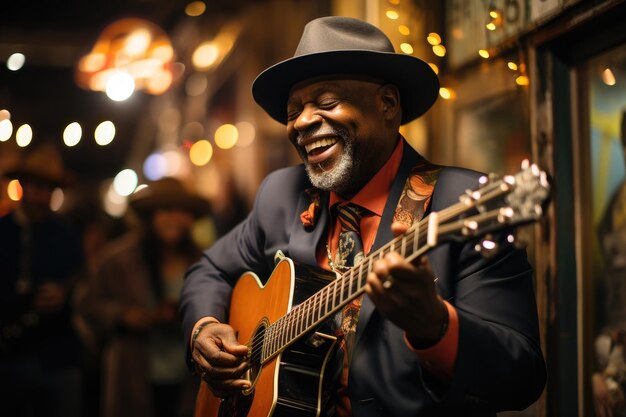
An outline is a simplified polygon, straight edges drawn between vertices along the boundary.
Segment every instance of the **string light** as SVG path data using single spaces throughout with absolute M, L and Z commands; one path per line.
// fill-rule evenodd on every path
M 386 15 L 389 19 L 393 20 L 397 20 L 399 17 L 399 13 L 393 10 L 388 10 L 386 11 Z
M 478 53 L 482 58 L 486 59 L 490 57 L 490 55 L 488 51 L 484 49 L 480 49 L 478 52 Z
M 399 27 L 398 25 L 398 30 L 401 34 L 406 36 L 410 35 L 410 30 L 408 26 L 404 25 L 400 25 Z
M 427 39 L 428 43 L 434 46 L 437 45 L 439 45 L 441 42 L 441 36 L 434 32 L 428 34 Z
M 496 26 L 494 22 L 491 22 L 487 24 L 486 27 L 488 30 L 493 31 L 496 29 Z
M 440 57 L 441 57 L 445 56 L 446 52 L 446 48 L 442 45 L 436 45 L 432 47 L 433 51 L 434 54 Z
M 518 69 L 518 65 L 514 62 L 511 61 L 507 63 L 508 68 L 511 70 L 516 71 Z
M 413 53 L 413 47 L 408 43 L 402 43 L 400 46 L 401 51 L 404 53 L 409 55 Z
M 453 99 L 454 97 L 454 91 L 451 89 L 443 87 L 442 86 L 439 90 L 439 94 L 442 98 L 446 100 Z

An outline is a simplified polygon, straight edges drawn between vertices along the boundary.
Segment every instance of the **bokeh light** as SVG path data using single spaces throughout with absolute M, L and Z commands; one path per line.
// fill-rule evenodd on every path
M 428 63 L 428 64 L 435 73 L 435 74 L 439 74 L 439 69 L 437 65 L 433 63 Z
M 237 142 L 239 134 L 238 133 L 237 127 L 231 124 L 224 124 L 217 129 L 215 133 L 215 144 L 220 148 L 225 149 L 229 149 L 233 147 Z
M 484 49 L 480 49 L 478 52 L 481 57 L 485 59 L 489 58 L 490 56 L 489 52 L 488 51 Z
M 65 199 L 65 197 L 64 193 L 62 189 L 57 187 L 53 190 L 51 194 L 50 205 L 50 209 L 55 212 L 59 211 L 62 207 Z
M 393 20 L 397 20 L 399 17 L 399 13 L 393 10 L 388 10 L 386 11 L 386 15 L 389 19 Z
M 23 190 L 20 182 L 16 179 L 9 181 L 7 188 L 7 193 L 9 198 L 13 201 L 20 201 L 22 197 L 23 193 Z
M 32 128 L 27 124 L 22 124 L 18 129 L 16 133 L 16 141 L 19 147 L 25 147 L 29 145 L 32 141 L 33 133 Z
M 440 57 L 441 57 L 445 56 L 446 52 L 446 48 L 442 45 L 438 44 L 440 45 L 434 45 L 432 48 L 434 54 Z
M 194 17 L 202 15 L 206 10 L 206 4 L 202 1 L 194 1 L 190 3 L 185 7 L 185 13 L 189 16 Z
M 167 171 L 167 162 L 164 156 L 160 152 L 155 152 L 148 156 L 144 162 L 143 167 L 144 176 L 150 180 L 155 181 L 165 176 Z
M 130 195 L 134 191 L 137 186 L 138 182 L 138 178 L 136 172 L 131 169 L 124 169 L 117 174 L 114 179 L 113 183 L 113 187 L 116 193 L 122 196 L 126 196 Z
M 606 68 L 602 73 L 602 77 L 601 75 L 602 80 L 606 85 L 610 86 L 614 86 L 616 83 L 616 78 L 613 72 L 610 68 Z
M 109 98 L 114 101 L 123 101 L 129 98 L 133 94 L 135 87 L 135 82 L 132 76 L 128 72 L 122 71 L 118 71 L 110 77 L 106 83 L 106 93 Z
M 126 198 L 118 194 L 115 190 L 113 184 L 110 184 L 108 187 L 103 199 L 103 207 L 106 213 L 115 218 L 121 217 L 125 212 L 127 208 L 127 202 Z
M 398 27 L 398 31 L 403 35 L 407 36 L 410 35 L 410 30 L 408 26 L 404 25 L 399 25 Z
M 403 53 L 408 54 L 412 54 L 413 52 L 413 47 L 408 43 L 401 43 L 400 48 Z
M 78 122 L 72 122 L 64 129 L 63 136 L 64 143 L 69 147 L 72 147 L 76 145 L 80 142 L 82 135 L 82 128 Z
M 3 142 L 9 140 L 11 136 L 13 131 L 13 127 L 12 123 L 9 119 L 5 119 L 0 121 L 0 142 Z
M 189 156 L 192 163 L 197 166 L 203 166 L 207 164 L 211 159 L 213 154 L 213 148 L 211 144 L 208 140 L 199 140 L 191 146 L 189 152 Z
M 254 141 L 256 133 L 256 129 L 252 123 L 246 121 L 242 121 L 235 124 L 236 127 L 239 133 L 239 137 L 237 143 L 237 147 L 245 147 L 250 145 Z
M 25 55 L 21 53 L 13 53 L 15 54 L 10 55 L 6 63 L 8 69 L 12 71 L 16 71 L 20 69 L 24 66 L 25 62 Z
M 440 35 L 434 32 L 432 32 L 428 34 L 427 39 L 428 43 L 434 46 L 437 45 L 438 45 L 441 43 L 441 39 Z
M 114 123 L 110 121 L 104 121 L 97 126 L 94 133 L 95 142 L 101 146 L 105 146 L 111 143 L 115 137 L 116 131 Z
M 212 41 L 208 41 L 203 43 L 196 48 L 192 55 L 192 62 L 195 68 L 201 70 L 205 70 L 211 67 L 217 60 L 219 56 L 219 49 Z
M 455 91 L 452 89 L 444 87 L 441 87 L 439 91 L 439 95 L 444 99 L 447 100 L 454 99 L 456 95 L 455 96 Z

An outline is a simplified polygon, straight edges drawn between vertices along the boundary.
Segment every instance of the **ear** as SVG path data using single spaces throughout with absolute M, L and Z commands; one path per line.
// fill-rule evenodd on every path
M 398 89 L 395 85 L 391 84 L 386 84 L 381 86 L 379 92 L 382 105 L 382 109 L 384 116 L 386 120 L 393 120 L 401 114 L 400 98 L 400 94 Z

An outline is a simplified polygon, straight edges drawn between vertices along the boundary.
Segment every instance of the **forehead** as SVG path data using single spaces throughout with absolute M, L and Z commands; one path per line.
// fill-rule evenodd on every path
M 312 78 L 301 82 L 293 86 L 289 93 L 288 100 L 288 104 L 294 104 L 306 99 L 312 99 L 324 93 L 333 93 L 345 95 L 354 92 L 358 92 L 360 96 L 368 89 L 372 89 L 384 84 L 382 81 L 369 77 L 340 75 L 342 76 L 329 76 Z

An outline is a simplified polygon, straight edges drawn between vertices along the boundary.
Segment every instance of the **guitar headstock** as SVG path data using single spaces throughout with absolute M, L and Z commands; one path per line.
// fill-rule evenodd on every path
M 488 253 L 492 246 L 488 235 L 497 231 L 507 230 L 519 225 L 534 222 L 542 216 L 550 195 L 550 185 L 546 173 L 536 165 L 524 160 L 521 170 L 513 175 L 507 175 L 500 178 L 493 175 L 481 177 L 479 189 L 468 190 L 460 198 L 460 203 L 439 213 L 438 236 L 454 240 L 462 240 L 472 237 L 488 236 L 481 246 L 484 253 Z

